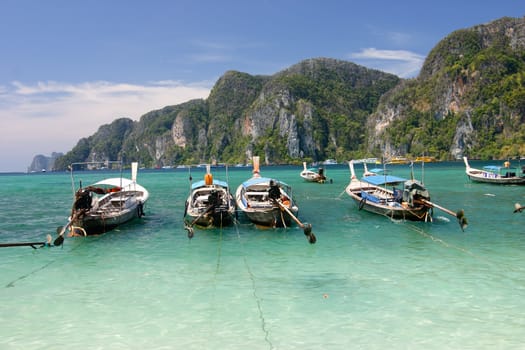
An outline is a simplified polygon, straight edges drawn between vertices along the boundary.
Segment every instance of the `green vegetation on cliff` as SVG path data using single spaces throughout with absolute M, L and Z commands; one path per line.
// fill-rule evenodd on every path
M 451 149 L 454 145 L 453 141 L 464 125 L 469 131 L 463 139 L 467 138 L 469 142 L 463 145 L 462 152 L 472 157 L 488 159 L 513 157 L 525 154 L 525 60 L 524 23 L 523 19 L 504 18 L 489 24 L 456 31 L 445 38 L 430 52 L 418 78 L 406 84 L 404 89 L 386 99 L 384 103 L 395 109 L 402 109 L 403 113 L 397 121 L 388 126 L 384 137 L 401 152 L 416 155 L 424 153 L 447 159 L 457 155 L 452 154 Z
M 122 159 L 126 164 L 135 159 L 147 167 L 168 165 L 222 162 L 231 164 L 247 162 L 252 155 L 258 155 L 269 163 L 296 163 L 334 158 L 340 161 L 363 157 L 383 157 L 385 153 L 416 156 L 424 154 L 444 159 L 453 159 L 465 154 L 471 157 L 500 158 L 525 154 L 525 19 L 503 18 L 491 23 L 453 32 L 437 44 L 429 54 L 417 79 L 403 80 L 394 75 L 366 68 L 350 62 L 326 58 L 307 59 L 271 76 L 253 76 L 242 72 L 228 71 L 217 82 L 206 100 L 195 100 L 150 112 L 142 116 L 138 122 L 122 119 L 101 127 L 97 133 L 81 140 L 73 149 L 55 163 L 59 169 L 72 162 L 89 160 Z

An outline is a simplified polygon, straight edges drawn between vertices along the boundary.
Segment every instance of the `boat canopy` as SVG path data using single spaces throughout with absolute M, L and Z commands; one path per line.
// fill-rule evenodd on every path
M 484 166 L 483 169 L 489 171 L 497 172 L 504 167 L 493 165 L 486 165 L 488 166 Z
M 406 182 L 408 180 L 407 179 L 395 176 L 389 175 L 374 175 L 370 176 L 367 176 L 361 179 L 364 181 L 376 186 L 387 185 L 394 185 Z
M 92 185 L 97 186 L 101 186 L 120 187 L 124 188 L 126 187 L 130 187 L 130 186 L 135 183 L 131 180 L 126 178 L 111 178 L 103 180 L 102 180 Z
M 200 180 L 192 184 L 191 189 L 192 187 L 192 190 L 196 188 L 203 187 L 207 186 L 205 182 L 205 180 Z M 228 186 L 227 182 L 220 180 L 213 179 L 213 180 L 212 184 L 215 185 L 227 188 Z
M 286 187 L 290 187 L 285 183 L 276 179 L 269 178 L 265 177 L 254 177 L 249 179 L 242 183 L 242 186 L 246 188 L 253 185 L 261 185 L 266 184 L 273 180 L 274 181 L 282 186 Z
M 140 191 L 145 192 L 143 196 L 147 199 L 149 195 L 148 191 L 144 187 L 133 181 L 129 179 L 125 178 L 108 178 L 110 179 L 105 179 L 95 183 L 90 186 L 109 189 L 113 188 L 124 191 Z
M 391 172 L 391 171 L 386 169 L 380 168 L 373 168 L 368 171 L 376 174 L 385 174 L 385 173 L 387 174 Z

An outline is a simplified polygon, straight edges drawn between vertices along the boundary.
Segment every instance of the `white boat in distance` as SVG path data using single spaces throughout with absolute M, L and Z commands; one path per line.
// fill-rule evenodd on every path
M 466 168 L 465 172 L 470 180 L 477 182 L 496 184 L 500 184 L 525 185 L 525 176 L 524 169 L 510 165 L 510 162 L 506 161 L 503 166 L 488 165 L 483 167 L 483 169 L 478 169 L 470 167 L 467 157 L 463 157 Z
M 324 168 L 321 167 L 317 168 L 307 168 L 307 166 L 306 162 L 303 162 L 303 170 L 300 174 L 300 175 L 305 181 L 312 182 L 323 183 L 326 181 L 326 177 L 324 174 Z

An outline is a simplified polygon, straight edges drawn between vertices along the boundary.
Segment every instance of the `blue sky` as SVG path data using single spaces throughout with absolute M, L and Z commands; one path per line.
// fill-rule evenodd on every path
M 120 117 L 129 117 L 136 120 L 149 111 L 184 102 L 193 98 L 206 98 L 215 81 L 229 69 L 256 75 L 270 75 L 308 58 L 327 57 L 346 60 L 406 77 L 416 76 L 428 52 L 442 39 L 455 30 L 489 22 L 504 16 L 521 17 L 525 16 L 525 3 L 517 0 L 481 1 L 457 1 L 444 0 L 425 3 L 421 1 L 304 1 L 294 0 L 222 1 L 150 0 L 146 1 L 98 0 L 75 1 L 67 0 L 1 0 L 0 5 L 0 157 L 0 172 L 26 170 L 34 155 L 69 151 L 80 138 L 92 135 L 100 126 Z

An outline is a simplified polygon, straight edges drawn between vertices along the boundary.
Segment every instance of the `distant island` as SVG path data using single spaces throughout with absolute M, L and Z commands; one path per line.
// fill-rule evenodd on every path
M 43 172 L 55 170 L 54 169 L 55 160 L 59 157 L 63 156 L 64 154 L 60 152 L 54 152 L 49 156 L 42 155 L 40 154 L 35 156 L 30 166 L 28 167 L 27 172 Z

